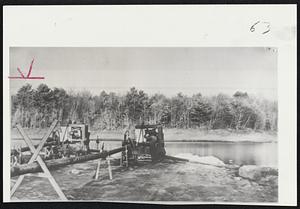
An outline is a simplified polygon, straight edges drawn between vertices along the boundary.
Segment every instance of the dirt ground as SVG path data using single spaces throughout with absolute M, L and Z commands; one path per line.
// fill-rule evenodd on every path
M 150 163 L 126 169 L 118 166 L 118 160 L 113 161 L 113 179 L 109 181 L 108 174 L 108 170 L 103 162 L 100 172 L 100 177 L 97 181 L 93 179 L 98 161 L 92 161 L 79 164 L 70 165 L 51 172 L 58 183 L 69 200 L 88 200 L 111 201 L 180 201 L 223 202 L 277 202 L 278 196 L 278 188 L 277 184 L 267 184 L 261 185 L 256 182 L 247 180 L 237 176 L 237 169 L 218 167 L 189 162 L 180 162 L 167 159 L 155 164 Z M 58 200 L 58 197 L 46 179 L 34 177 L 25 177 L 25 179 L 12 198 L 12 201 L 25 200 Z M 15 177 L 11 182 L 12 186 L 16 179 Z

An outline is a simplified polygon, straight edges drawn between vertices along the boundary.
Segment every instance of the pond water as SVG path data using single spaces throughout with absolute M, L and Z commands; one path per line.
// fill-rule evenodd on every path
M 168 155 L 175 155 L 179 153 L 192 153 L 201 156 L 213 156 L 217 157 L 226 163 L 232 162 L 233 164 L 242 165 L 256 165 L 277 166 L 277 143 L 255 143 L 243 142 L 239 143 L 219 142 L 195 142 L 186 143 L 170 142 L 166 144 L 166 148 Z
M 165 146 L 167 154 L 172 156 L 176 155 L 180 153 L 190 153 L 201 156 L 214 156 L 219 158 L 225 163 L 231 162 L 238 165 L 258 165 L 273 166 L 277 166 L 277 143 L 264 143 L 242 142 L 184 142 L 165 142 Z M 105 149 L 110 150 L 119 147 L 121 144 L 121 142 L 115 141 L 111 142 L 105 141 Z M 96 148 L 96 144 L 91 143 L 91 147 Z
M 165 146 L 167 154 L 172 156 L 176 155 L 180 153 L 190 153 L 201 156 L 214 156 L 226 163 L 230 162 L 234 164 L 241 165 L 254 165 L 277 166 L 278 164 L 277 157 L 278 153 L 277 148 L 277 143 L 263 143 L 241 142 L 180 142 L 165 142 Z M 110 150 L 121 146 L 121 141 L 104 141 L 104 146 L 106 150 Z M 12 147 L 17 144 L 22 146 L 26 146 L 23 140 L 12 141 Z M 95 141 L 91 141 L 91 146 L 89 147 L 96 149 L 96 145 Z M 39 142 L 38 140 L 32 140 L 35 144 Z M 117 154 L 112 157 L 119 157 L 119 155 Z

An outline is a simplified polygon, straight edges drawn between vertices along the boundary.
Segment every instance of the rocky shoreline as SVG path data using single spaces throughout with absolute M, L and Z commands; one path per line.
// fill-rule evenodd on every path
M 128 169 L 119 167 L 116 159 L 113 168 L 113 180 L 109 180 L 107 170 L 104 164 L 100 172 L 100 179 L 94 181 L 93 176 L 95 172 L 97 161 L 92 161 L 85 163 L 75 164 L 51 171 L 54 177 L 65 193 L 69 200 L 89 200 L 112 201 L 186 201 L 217 202 L 278 202 L 278 170 L 274 168 L 249 165 L 238 166 L 225 164 L 218 159 L 212 156 L 206 156 L 208 157 L 190 158 L 188 162 L 184 161 L 178 161 L 167 159 L 155 164 L 150 163 Z M 29 177 L 32 179 L 27 179 L 15 194 L 12 200 L 17 201 L 21 199 L 42 200 L 56 200 L 57 196 L 46 180 Z

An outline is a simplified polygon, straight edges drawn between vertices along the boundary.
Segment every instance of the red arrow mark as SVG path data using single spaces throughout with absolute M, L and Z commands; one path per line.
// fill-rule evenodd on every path
M 21 70 L 18 68 L 17 69 L 19 73 L 21 76 L 22 77 L 14 76 L 10 76 L 7 78 L 12 79 L 26 79 L 24 80 L 31 79 L 44 79 L 44 77 L 32 77 L 30 76 L 33 68 L 34 58 L 31 62 L 27 76 L 25 77 Z

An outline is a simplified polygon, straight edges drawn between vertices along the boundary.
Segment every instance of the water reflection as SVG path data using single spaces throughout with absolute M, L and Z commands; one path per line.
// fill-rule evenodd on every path
M 166 150 L 169 155 L 175 155 L 179 153 L 192 153 L 201 156 L 207 156 L 211 155 L 217 157 L 226 163 L 229 163 L 230 159 L 234 164 L 243 165 L 256 165 L 277 166 L 277 143 L 239 143 L 217 142 L 206 142 L 186 143 L 170 142 L 166 144 Z
M 192 153 L 201 156 L 215 156 L 217 157 L 226 163 L 230 161 L 235 164 L 242 165 L 258 165 L 273 166 L 277 166 L 277 143 L 251 143 L 245 142 L 241 143 L 219 142 L 166 142 L 166 150 L 168 155 L 175 155 L 181 153 Z M 113 149 L 119 147 L 122 143 L 116 141 L 112 142 L 104 141 L 106 150 Z M 91 146 L 96 148 L 96 144 L 91 143 Z
M 277 143 L 251 143 L 245 142 L 241 143 L 219 142 L 166 142 L 165 146 L 168 155 L 175 155 L 181 153 L 192 153 L 201 156 L 215 156 L 217 157 L 226 163 L 230 161 L 235 164 L 242 165 L 256 165 L 277 166 L 277 158 L 278 154 L 277 149 Z M 121 141 L 104 141 L 105 146 L 104 146 L 106 150 L 110 150 L 121 146 Z M 96 150 L 97 146 L 95 141 L 91 141 L 90 147 Z M 18 146 L 26 146 L 26 144 L 22 141 L 18 141 Z M 40 141 L 33 140 L 34 144 L 36 144 Z M 112 157 L 119 157 L 119 154 L 117 154 Z M 12 143 L 12 147 L 13 145 L 16 143 Z

